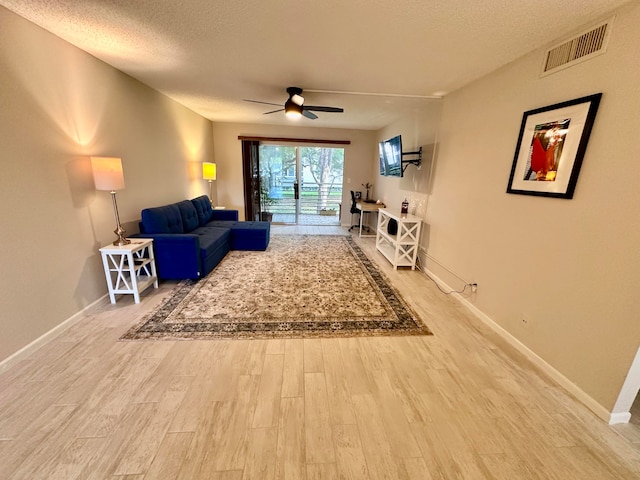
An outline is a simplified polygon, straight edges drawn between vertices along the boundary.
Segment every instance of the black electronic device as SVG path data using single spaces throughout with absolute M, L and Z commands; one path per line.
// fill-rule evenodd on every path
M 400 134 L 394 137 L 379 143 L 380 171 L 380 175 L 391 176 L 403 176 L 402 161 L 402 139 Z
M 397 221 L 393 219 L 389 219 L 387 227 L 387 233 L 394 236 L 397 235 L 398 227 L 398 223 Z

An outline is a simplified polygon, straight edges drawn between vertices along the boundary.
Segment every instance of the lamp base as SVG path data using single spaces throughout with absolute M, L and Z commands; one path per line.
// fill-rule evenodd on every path
M 116 239 L 113 243 L 114 246 L 122 246 L 126 245 L 131 244 L 131 241 L 128 239 L 124 238 L 122 239 Z
M 113 243 L 114 246 L 122 246 L 127 245 L 131 243 L 131 241 L 125 237 L 125 235 L 126 231 L 119 224 L 114 231 L 114 232 L 118 237 Z
M 116 196 L 116 191 L 112 190 L 110 193 L 112 197 L 113 208 L 114 210 L 114 215 L 116 223 L 116 228 L 113 232 L 119 237 L 113 243 L 113 245 L 118 246 L 122 246 L 127 245 L 132 242 L 125 237 L 126 230 L 121 226 L 120 222 L 117 205 Z

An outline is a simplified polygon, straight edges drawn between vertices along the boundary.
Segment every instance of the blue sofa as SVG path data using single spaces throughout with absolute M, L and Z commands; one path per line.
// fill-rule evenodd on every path
M 198 279 L 210 273 L 230 250 L 266 250 L 270 239 L 270 222 L 238 222 L 238 210 L 213 210 L 207 196 L 201 196 L 196 198 L 158 207 L 144 209 L 141 213 L 140 233 L 134 236 L 153 239 L 157 271 L 159 279 Z

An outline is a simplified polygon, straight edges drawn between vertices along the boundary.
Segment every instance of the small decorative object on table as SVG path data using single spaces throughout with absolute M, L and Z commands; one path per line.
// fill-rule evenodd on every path
M 401 206 L 401 213 L 404 214 L 408 213 L 408 208 L 409 204 L 406 198 L 405 198 Z
M 369 192 L 372 187 L 372 183 L 371 185 L 368 181 L 366 184 L 362 184 L 362 185 L 366 190 L 366 195 L 365 200 L 369 200 Z

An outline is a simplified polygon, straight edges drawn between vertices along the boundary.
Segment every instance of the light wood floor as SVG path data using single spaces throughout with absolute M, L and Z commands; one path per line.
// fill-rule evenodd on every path
M 400 479 L 437 480 L 470 479 L 618 480 L 640 478 L 640 436 L 636 426 L 609 427 L 538 372 L 451 298 L 441 294 L 423 274 L 406 270 L 393 272 L 384 259 L 374 253 L 374 239 L 360 241 L 431 328 L 435 336 L 384 338 L 118 342 L 121 335 L 168 294 L 171 284 L 145 293 L 141 304 L 136 306 L 128 295 L 112 307 L 106 299 L 78 324 L 0 376 L 0 479 L 145 479 Z M 322 233 L 313 229 L 274 227 L 274 233 Z

